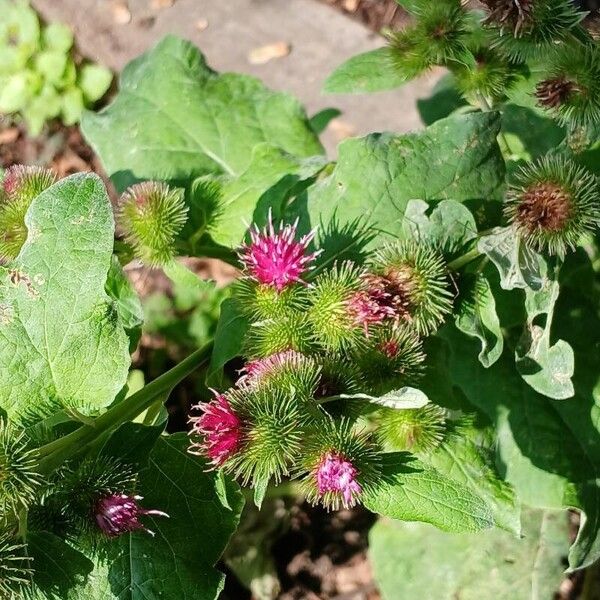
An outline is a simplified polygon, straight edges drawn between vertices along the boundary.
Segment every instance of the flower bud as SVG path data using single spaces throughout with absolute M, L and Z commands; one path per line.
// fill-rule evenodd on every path
M 549 53 L 554 51 L 558 43 L 567 39 L 573 30 L 579 23 L 583 15 L 577 9 L 573 0 L 482 0 L 490 12 L 485 22 L 496 35 L 493 45 L 509 58 L 523 60 L 538 57 L 545 57 Z
M 568 248 L 574 249 L 582 236 L 595 230 L 600 222 L 600 202 L 598 180 L 593 174 L 561 157 L 546 157 L 538 161 L 521 168 L 509 190 L 504 209 L 505 215 L 528 245 L 539 251 L 544 251 L 555 255 L 564 256 Z
M 234 456 L 225 465 L 226 470 L 231 473 L 245 485 L 251 482 L 255 485 L 273 478 L 276 482 L 280 482 L 282 476 L 289 474 L 290 467 L 299 457 L 306 426 L 312 420 L 312 416 L 305 402 L 284 390 L 270 386 L 265 387 L 237 389 L 228 392 L 232 405 L 240 416 L 243 426 L 243 434 L 244 444 L 243 451 Z
M 414 78 L 435 65 L 447 66 L 457 60 L 463 59 L 466 49 L 464 41 L 467 34 L 466 21 L 466 14 L 458 1 L 448 0 L 439 0 L 435 2 L 424 2 L 415 8 L 416 24 L 388 35 L 390 55 L 396 70 L 408 79 Z
M 109 494 L 99 499 L 95 507 L 94 515 L 99 528 L 109 537 L 116 537 L 133 531 L 142 530 L 154 537 L 154 532 L 148 529 L 140 522 L 139 518 L 146 515 L 167 517 L 170 516 L 161 511 L 144 509 L 137 503 L 144 498 L 140 496 L 135 496 L 123 494 Z
M 284 313 L 277 318 L 266 319 L 252 324 L 245 339 L 244 354 L 253 359 L 266 357 L 281 352 L 291 350 L 309 354 L 312 344 L 311 330 L 304 314 L 290 311 L 289 313 Z
M 14 165 L 8 168 L 4 174 L 0 191 L 0 257 L 9 260 L 16 257 L 27 238 L 27 229 L 25 225 L 25 216 L 32 201 L 55 182 L 56 178 L 55 174 L 50 170 L 35 166 Z
M 234 288 L 234 294 L 245 314 L 253 321 L 261 321 L 280 318 L 285 315 L 290 315 L 295 311 L 303 309 L 305 302 L 305 287 L 290 285 L 279 291 L 274 287 L 266 284 L 259 284 L 255 281 L 245 277 L 236 282 Z
M 440 253 L 429 245 L 411 240 L 399 242 L 387 246 L 380 251 L 373 262 L 372 270 L 385 280 L 386 289 L 396 310 L 398 318 L 415 328 L 419 335 L 427 335 L 435 331 L 452 309 L 452 295 L 449 288 L 449 278 L 444 260 Z
M 433 404 L 428 404 L 421 408 L 415 409 L 397 409 L 385 408 L 380 410 L 376 419 L 379 439 L 384 447 L 392 451 L 407 451 L 415 453 L 424 453 L 434 450 L 443 440 L 445 429 L 446 413 L 444 409 Z
M 425 357 L 422 344 L 416 332 L 404 326 L 390 328 L 381 328 L 377 330 L 369 341 L 369 345 L 362 351 L 357 352 L 354 357 L 354 361 L 360 372 L 363 385 L 371 393 L 375 395 L 381 395 L 403 386 L 413 385 L 423 376 L 423 364 Z
M 302 354 L 292 350 L 288 350 L 271 355 L 265 358 L 248 361 L 242 371 L 242 375 L 238 380 L 236 386 L 243 388 L 254 388 L 267 385 L 277 389 L 287 390 L 291 394 L 295 394 L 298 399 L 308 401 L 314 397 L 320 375 L 320 367 L 314 360 Z
M 314 231 L 296 240 L 298 222 L 285 226 L 281 224 L 277 232 L 274 227 L 270 210 L 267 227 L 261 232 L 257 226 L 250 230 L 250 243 L 242 248 L 240 252 L 240 259 L 244 265 L 247 276 L 260 284 L 271 287 L 280 292 L 289 286 L 302 281 L 302 277 L 310 267 L 310 263 L 316 258 L 318 252 L 308 253 L 308 247 L 315 235 Z
M 117 223 L 123 232 L 125 239 L 132 247 L 136 257 L 149 266 L 165 265 L 174 258 L 177 238 L 186 222 L 188 209 L 184 201 L 182 190 L 172 188 L 161 182 L 148 181 L 131 186 L 119 199 L 116 213 Z
M 597 48 L 581 45 L 570 45 L 557 49 L 550 57 L 550 66 L 548 70 L 547 77 L 537 84 L 535 94 L 540 105 L 548 110 L 564 125 L 587 127 L 600 122 L 600 55 Z
M 43 480 L 37 471 L 37 463 L 31 450 L 28 449 L 28 441 L 24 433 L 0 418 L 0 515 L 6 515 L 10 512 L 29 506 L 34 499 Z
M 315 341 L 329 352 L 337 352 L 360 344 L 364 336 L 364 327 L 368 328 L 369 320 L 368 315 L 363 319 L 363 312 L 368 313 L 369 298 L 361 293 L 366 292 L 361 276 L 361 271 L 351 263 L 347 262 L 340 265 L 336 265 L 331 269 L 321 274 L 315 279 L 314 284 L 307 292 L 308 309 L 307 316 Z

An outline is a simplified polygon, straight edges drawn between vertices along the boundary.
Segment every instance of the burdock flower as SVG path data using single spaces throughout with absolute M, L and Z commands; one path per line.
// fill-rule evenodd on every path
M 320 503 L 328 509 L 350 508 L 356 504 L 366 489 L 370 488 L 379 477 L 381 466 L 378 448 L 371 440 L 368 433 L 357 431 L 352 421 L 347 419 L 337 420 L 327 417 L 318 423 L 314 438 L 308 439 L 304 445 L 303 461 L 298 474 L 302 476 L 302 485 L 307 499 L 314 504 Z
M 352 507 L 356 502 L 357 496 L 362 492 L 362 488 L 356 479 L 358 471 L 351 462 L 347 460 L 341 455 L 331 452 L 326 452 L 322 458 L 316 470 L 315 474 L 318 492 L 321 497 L 327 494 L 340 495 L 345 508 Z
M 144 515 L 169 517 L 163 511 L 145 509 L 139 506 L 138 501 L 144 499 L 140 496 L 135 496 L 123 494 L 111 494 L 101 498 L 96 504 L 94 512 L 96 521 L 101 530 L 109 537 L 116 537 L 122 534 L 138 530 L 142 530 L 152 535 L 155 533 L 148 529 L 140 522 L 139 518 Z
M 596 177 L 583 168 L 575 165 L 560 157 L 546 157 L 533 164 L 523 167 L 509 190 L 504 210 L 506 216 L 528 245 L 539 251 L 543 251 L 563 257 L 568 248 L 574 249 L 582 235 L 593 231 L 600 221 L 600 203 L 598 195 L 598 183 Z
M 182 190 L 173 189 L 161 182 L 148 181 L 131 186 L 119 199 L 116 214 L 117 222 L 125 237 L 126 242 L 131 245 L 137 258 L 150 266 L 165 265 L 175 256 L 175 246 L 178 235 L 186 223 L 188 209 L 184 202 Z
M 307 253 L 308 246 L 314 237 L 315 230 L 297 240 L 296 237 L 298 221 L 291 225 L 281 225 L 277 232 L 274 227 L 270 211 L 267 226 L 261 233 L 257 226 L 250 230 L 250 243 L 242 248 L 240 252 L 240 258 L 245 266 L 248 276 L 259 283 L 274 287 L 279 293 L 288 286 L 297 282 L 302 282 L 302 276 L 309 268 L 310 263 L 316 258 L 319 252 Z
M 192 441 L 189 449 L 190 453 L 207 456 L 215 467 L 219 467 L 223 464 L 240 449 L 242 433 L 240 420 L 232 408 L 226 396 L 213 392 L 216 396 L 212 401 L 195 406 L 204 412 L 200 417 L 191 417 L 192 429 L 190 435 L 199 437 L 198 441 Z
M 353 321 L 364 329 L 365 335 L 368 335 L 370 326 L 380 324 L 387 320 L 396 320 L 398 317 L 398 308 L 395 304 L 395 299 L 388 289 L 387 282 L 382 278 L 371 274 L 367 274 L 362 278 L 365 288 L 353 294 L 347 303 L 347 310 Z

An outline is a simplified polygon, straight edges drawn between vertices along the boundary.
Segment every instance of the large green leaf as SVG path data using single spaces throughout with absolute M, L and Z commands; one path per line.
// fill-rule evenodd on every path
M 585 567 L 600 556 L 600 490 L 598 486 L 600 479 L 600 435 L 597 428 L 598 410 L 594 398 L 597 374 L 600 370 L 600 361 L 594 340 L 600 340 L 600 329 L 597 318 L 593 319 L 582 307 L 575 310 L 564 307 L 562 311 L 564 324 L 559 333 L 573 345 L 575 340 L 579 339 L 580 352 L 576 346 L 575 398 L 567 401 L 554 401 L 537 393 L 522 380 L 508 350 L 490 369 L 483 369 L 473 355 L 473 342 L 449 327 L 444 330 L 444 336 L 451 342 L 450 371 L 454 381 L 471 402 L 488 415 L 495 425 L 498 439 L 498 460 L 505 478 L 514 488 L 519 498 L 524 504 L 546 508 L 579 507 L 587 514 L 577 541 L 570 551 L 569 561 L 571 568 Z
M 471 418 L 450 423 L 442 444 L 432 452 L 424 453 L 420 458 L 443 475 L 449 477 L 467 487 L 486 502 L 492 514 L 496 525 L 518 535 L 521 531 L 520 516 L 520 508 L 513 489 L 502 479 L 494 462 L 493 450 L 495 442 L 492 427 L 477 427 Z
M 223 186 L 220 208 L 222 214 L 211 230 L 211 235 L 215 242 L 225 245 L 237 247 L 242 242 L 249 223 L 263 224 L 266 220 L 270 208 L 275 218 L 281 217 L 284 211 L 284 203 L 298 183 L 310 179 L 326 165 L 326 159 L 320 156 L 304 159 L 299 159 L 270 144 L 261 144 L 255 147 L 250 163 L 246 170 L 237 177 L 229 179 Z
M 494 113 L 475 113 L 467 115 L 452 116 L 437 122 L 421 133 L 398 136 L 387 134 L 373 134 L 366 137 L 347 140 L 339 146 L 339 160 L 331 175 L 320 180 L 308 189 L 308 213 L 313 226 L 328 225 L 335 222 L 339 228 L 362 218 L 379 233 L 372 245 L 378 245 L 383 238 L 400 236 L 405 228 L 404 218 L 409 200 L 420 199 L 429 202 L 451 199 L 473 206 L 500 199 L 504 181 L 504 164 L 496 139 L 499 127 L 499 116 Z
M 127 337 L 115 306 L 104 290 L 112 255 L 114 228 L 111 206 L 102 181 L 95 174 L 79 174 L 66 178 L 49 188 L 34 200 L 26 217 L 29 236 L 18 257 L 0 272 L 0 405 L 10 417 L 48 405 L 59 404 L 91 413 L 109 404 L 125 383 L 130 362 Z
M 406 83 L 407 77 L 398 71 L 394 64 L 392 54 L 389 48 L 384 47 L 378 49 L 355 55 L 339 66 L 329 76 L 325 82 L 323 91 L 327 93 L 364 93 L 388 90 L 396 88 Z
M 519 539 L 499 530 L 474 534 L 446 534 L 426 525 L 381 521 L 371 530 L 369 556 L 374 569 L 375 580 L 385 600 L 396 600 L 400 598 L 417 598 L 423 600 L 547 600 L 553 597 L 564 575 L 562 561 L 568 545 L 568 531 L 566 515 L 556 512 L 528 511 L 524 520 L 524 537 Z
M 215 335 L 214 348 L 208 370 L 206 380 L 207 384 L 216 387 L 222 387 L 224 383 L 223 367 L 232 359 L 240 355 L 247 331 L 250 325 L 248 319 L 243 313 L 239 304 L 233 297 L 225 300 L 221 306 L 221 312 Z
M 143 505 L 165 511 L 170 517 L 145 518 L 149 528 L 156 533 L 155 538 L 144 532 L 126 534 L 114 541 L 108 556 L 96 559 L 95 569 L 84 586 L 72 591 L 69 600 L 157 600 L 167 598 L 176 598 L 182 600 L 215 600 L 223 589 L 224 575 L 214 568 L 238 523 L 244 501 L 238 487 L 232 483 L 226 483 L 225 491 L 228 508 L 220 500 L 219 478 L 215 473 L 207 472 L 205 461 L 187 453 L 187 436 L 181 433 L 159 439 L 150 455 L 148 466 L 140 475 L 139 487 Z
M 60 538 L 49 532 L 30 532 L 27 538 L 28 553 L 31 558 L 31 566 L 34 571 L 33 581 L 34 585 L 31 595 L 33 599 L 63 600 L 67 597 L 71 589 L 87 577 L 92 571 L 94 566 L 91 560 Z
M 298 102 L 286 94 L 272 92 L 256 79 L 238 74 L 217 74 L 208 67 L 201 52 L 192 43 L 168 35 L 155 47 L 130 63 L 122 73 L 119 93 L 112 104 L 99 113 L 85 113 L 81 128 L 101 159 L 105 168 L 121 189 L 133 180 L 146 179 L 174 180 L 188 182 L 197 177 L 209 173 L 239 174 L 249 166 L 253 148 L 261 142 L 269 142 L 296 156 L 305 157 L 322 153 L 322 148 Z
M 390 453 L 385 455 L 382 476 L 377 484 L 363 492 L 363 504 L 374 512 L 397 519 L 411 521 L 420 521 L 432 524 L 445 531 L 453 532 L 476 531 L 493 527 L 494 521 L 490 509 L 482 498 L 462 483 L 443 475 L 406 453 Z

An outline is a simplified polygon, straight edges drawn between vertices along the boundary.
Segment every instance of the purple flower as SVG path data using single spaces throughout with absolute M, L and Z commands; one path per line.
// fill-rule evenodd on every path
M 281 226 L 276 232 L 269 212 L 268 225 L 262 232 L 255 226 L 250 232 L 251 243 L 241 248 L 240 257 L 250 277 L 262 284 L 274 287 L 279 293 L 288 285 L 302 281 L 301 277 L 318 254 L 318 252 L 306 254 L 307 249 L 315 234 L 314 231 L 304 236 L 299 240 L 295 240 L 298 220 L 293 225 Z
M 139 520 L 140 516 L 147 515 L 169 517 L 163 511 L 142 509 L 137 502 L 143 497 L 123 494 L 111 494 L 101 498 L 97 503 L 95 509 L 95 515 L 96 521 L 101 530 L 109 537 L 116 537 L 125 533 L 138 530 L 142 530 L 154 536 L 152 531 L 146 528 Z
M 190 421 L 193 425 L 191 433 L 199 435 L 201 439 L 191 444 L 189 451 L 194 454 L 200 454 L 208 457 L 214 466 L 219 467 L 229 458 L 240 449 L 242 435 L 241 422 L 224 395 L 214 392 L 215 398 L 210 402 L 195 406 L 204 412 L 200 417 L 191 417 Z
M 323 496 L 328 493 L 339 494 L 342 496 L 344 507 L 348 508 L 352 506 L 356 503 L 356 497 L 363 491 L 356 479 L 358 472 L 354 465 L 343 456 L 333 452 L 327 452 L 323 456 L 316 470 L 316 475 L 317 487 L 319 495 Z

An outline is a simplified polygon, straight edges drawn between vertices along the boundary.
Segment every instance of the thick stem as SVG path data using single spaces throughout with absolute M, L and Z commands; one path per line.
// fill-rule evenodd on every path
M 125 399 L 94 420 L 93 424 L 83 426 L 71 433 L 42 447 L 38 451 L 38 455 L 41 459 L 39 465 L 40 472 L 48 473 L 101 435 L 115 428 L 125 422 L 132 420 L 153 404 L 160 395 L 166 395 L 182 380 L 199 367 L 209 361 L 214 343 L 211 342 L 193 353 L 173 368 L 159 377 L 131 396 Z
M 452 271 L 456 271 L 481 256 L 481 252 L 475 247 L 469 251 L 450 262 L 447 266 L 448 270 Z

